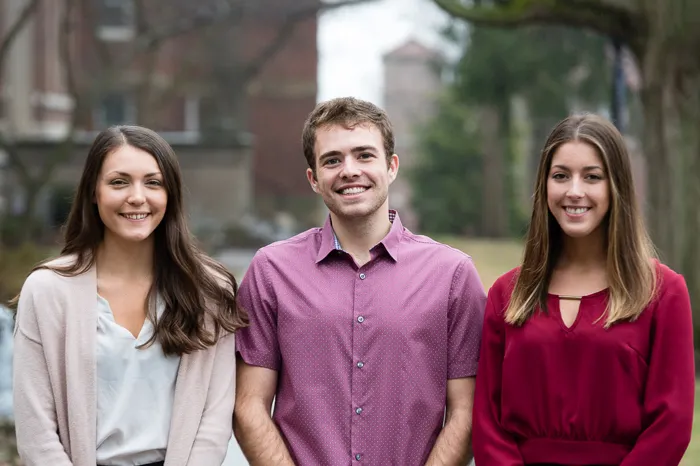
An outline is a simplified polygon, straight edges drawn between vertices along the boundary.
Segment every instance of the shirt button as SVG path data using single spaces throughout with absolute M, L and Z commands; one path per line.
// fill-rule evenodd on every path
M 363 280 L 367 277 L 366 276 L 364 273 L 360 273 L 359 276 L 360 279 Z
M 360 415 L 362 413 L 362 409 L 363 408 L 359 407 L 358 408 L 357 407 L 355 411 L 356 413 L 356 414 Z
M 358 462 L 361 459 L 361 455 L 359 453 L 355 455 L 355 458 Z
M 360 368 L 364 367 L 364 363 L 360 361 L 360 362 L 357 363 L 357 367 Z
M 359 316 L 357 319 L 357 320 L 359 323 L 363 323 L 364 321 L 365 320 L 363 316 Z

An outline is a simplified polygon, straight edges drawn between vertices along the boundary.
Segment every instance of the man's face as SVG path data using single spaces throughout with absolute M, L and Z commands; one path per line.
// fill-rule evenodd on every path
M 315 148 L 316 177 L 311 169 L 307 169 L 307 177 L 314 191 L 321 195 L 328 209 L 339 219 L 356 219 L 365 218 L 388 211 L 388 186 L 396 179 L 399 163 L 398 155 L 392 154 L 388 164 L 383 145 L 383 138 L 378 128 L 371 124 L 361 124 L 351 128 L 335 124 L 317 128 Z

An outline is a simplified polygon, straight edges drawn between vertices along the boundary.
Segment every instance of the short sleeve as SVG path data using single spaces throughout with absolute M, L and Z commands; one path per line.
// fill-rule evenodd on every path
M 250 323 L 248 327 L 237 330 L 236 335 L 236 351 L 247 364 L 279 371 L 281 360 L 277 332 L 277 303 L 268 274 L 269 262 L 263 250 L 259 250 L 253 259 L 241 283 L 238 294 L 239 305 L 248 312 Z
M 454 274 L 450 290 L 448 316 L 448 379 L 476 376 L 477 370 L 481 336 L 486 300 L 486 294 L 476 269 L 471 259 L 466 256 Z

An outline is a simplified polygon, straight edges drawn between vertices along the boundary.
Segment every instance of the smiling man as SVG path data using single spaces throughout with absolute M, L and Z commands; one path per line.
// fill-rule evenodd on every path
M 340 98 L 319 104 L 306 121 L 301 139 L 308 164 L 307 177 L 312 189 L 321 196 L 330 213 L 324 226 L 260 249 L 252 262 L 239 290 L 240 304 L 249 312 L 251 327 L 237 331 L 238 373 L 234 431 L 241 447 L 251 465 L 321 465 L 358 464 L 416 466 L 466 464 L 471 455 L 471 413 L 480 338 L 486 295 L 471 259 L 466 254 L 404 229 L 397 212 L 389 209 L 388 190 L 398 173 L 400 159 L 394 152 L 394 135 L 386 113 L 371 103 L 352 98 Z M 274 397 L 274 415 L 270 416 Z

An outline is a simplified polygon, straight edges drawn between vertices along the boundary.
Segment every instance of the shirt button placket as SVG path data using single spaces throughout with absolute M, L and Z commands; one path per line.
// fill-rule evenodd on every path
M 365 272 L 358 272 L 355 279 L 355 296 L 353 313 L 356 317 L 353 326 L 353 346 L 352 351 L 355 367 L 350 369 L 352 373 L 352 387 L 351 400 L 353 408 L 353 418 L 351 424 L 351 449 L 354 459 L 357 463 L 363 459 L 362 452 L 365 446 L 362 440 L 367 433 L 363 431 L 364 420 L 362 403 L 364 399 L 366 388 L 366 373 L 362 369 L 365 365 L 365 337 L 367 330 L 366 316 L 362 314 L 366 309 L 367 286 L 364 282 L 369 278 Z

